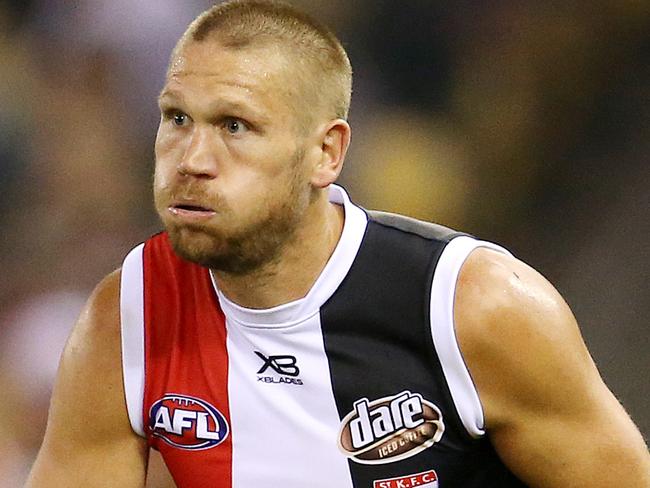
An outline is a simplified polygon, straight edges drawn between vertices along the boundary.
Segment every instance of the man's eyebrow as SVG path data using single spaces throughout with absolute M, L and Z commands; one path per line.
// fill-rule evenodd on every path
M 263 109 L 241 102 L 237 100 L 222 99 L 211 104 L 208 104 L 208 110 L 215 113 L 220 112 L 234 112 L 233 115 L 240 114 L 244 116 L 244 118 L 252 118 L 258 122 L 263 123 L 267 123 L 270 119 Z
M 159 95 L 157 99 L 159 104 L 160 104 L 163 99 L 166 98 L 173 98 L 178 99 L 182 101 L 184 98 L 182 94 L 174 90 L 171 90 L 167 88 L 164 88 Z
M 208 103 L 206 108 L 210 112 L 230 111 L 241 112 L 253 117 L 263 123 L 269 121 L 269 116 L 258 108 L 234 99 L 223 99 L 210 103 Z M 184 97 L 182 93 L 172 89 L 163 89 L 163 90 L 158 97 L 158 104 L 162 105 L 166 100 L 170 99 L 173 101 L 177 100 L 182 104 L 184 101 Z

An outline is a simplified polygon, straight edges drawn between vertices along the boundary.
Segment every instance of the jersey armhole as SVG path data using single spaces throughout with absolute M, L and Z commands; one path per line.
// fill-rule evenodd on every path
M 478 438 L 485 434 L 483 409 L 478 394 L 459 347 L 456 335 L 454 320 L 454 304 L 457 281 L 462 266 L 471 252 L 480 247 L 485 247 L 510 255 L 508 251 L 495 244 L 478 240 L 468 236 L 459 236 L 454 238 L 447 244 L 440 257 L 434 272 L 431 291 L 430 316 L 431 332 L 435 348 L 457 412 L 463 425 L 471 437 Z
M 145 436 L 143 426 L 144 372 L 144 294 L 143 271 L 143 253 L 144 243 L 133 249 L 124 260 L 121 275 L 120 304 L 121 326 L 122 367 L 126 404 L 131 427 L 135 433 L 143 437 Z

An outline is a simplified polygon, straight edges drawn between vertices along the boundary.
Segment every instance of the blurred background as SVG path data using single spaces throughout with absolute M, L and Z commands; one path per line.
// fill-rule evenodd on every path
M 642 0 L 448 2 L 428 0 L 294 0 L 333 27 L 347 47 L 356 74 L 351 114 L 353 141 L 341 182 L 362 206 L 401 212 L 463 230 L 500 243 L 551 279 L 571 306 L 602 375 L 647 437 L 650 433 L 649 281 L 650 277 L 650 4 Z M 152 149 L 158 118 L 155 98 L 162 85 L 169 52 L 189 22 L 212 3 L 204 0 L 0 0 L 0 388 L 6 401 L 0 402 L 0 488 L 21 486 L 40 444 L 59 355 L 77 314 L 96 282 L 117 266 L 130 249 L 160 228 L 151 204 Z M 169 486 L 155 458 L 149 487 Z

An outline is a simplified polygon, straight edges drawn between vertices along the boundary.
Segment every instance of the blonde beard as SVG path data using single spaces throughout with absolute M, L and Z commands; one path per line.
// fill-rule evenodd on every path
M 171 244 L 178 255 L 187 260 L 211 269 L 237 275 L 245 275 L 277 261 L 283 250 L 295 237 L 296 231 L 313 199 L 313 194 L 306 186 L 305 179 L 299 170 L 304 153 L 298 150 L 290 163 L 294 169 L 293 176 L 288 185 L 288 194 L 275 206 L 266 210 L 265 214 L 230 235 L 226 235 L 208 227 L 202 226 L 167 226 Z

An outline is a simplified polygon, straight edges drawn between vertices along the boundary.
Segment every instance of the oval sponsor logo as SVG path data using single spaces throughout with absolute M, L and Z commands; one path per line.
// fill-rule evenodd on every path
M 165 396 L 158 400 L 151 406 L 149 417 L 149 427 L 153 436 L 158 437 L 168 444 L 178 448 L 189 450 L 201 450 L 215 447 L 226 439 L 229 433 L 229 428 L 225 417 L 221 412 L 205 400 L 190 396 L 177 394 L 165 394 Z
M 423 399 L 421 395 L 407 390 L 395 395 L 378 399 L 373 401 L 363 398 L 354 403 L 354 410 L 343 419 L 339 435 L 339 446 L 343 453 L 357 463 L 368 464 L 381 464 L 394 462 L 413 456 L 430 447 L 441 439 L 445 428 L 441 412 L 433 403 Z

